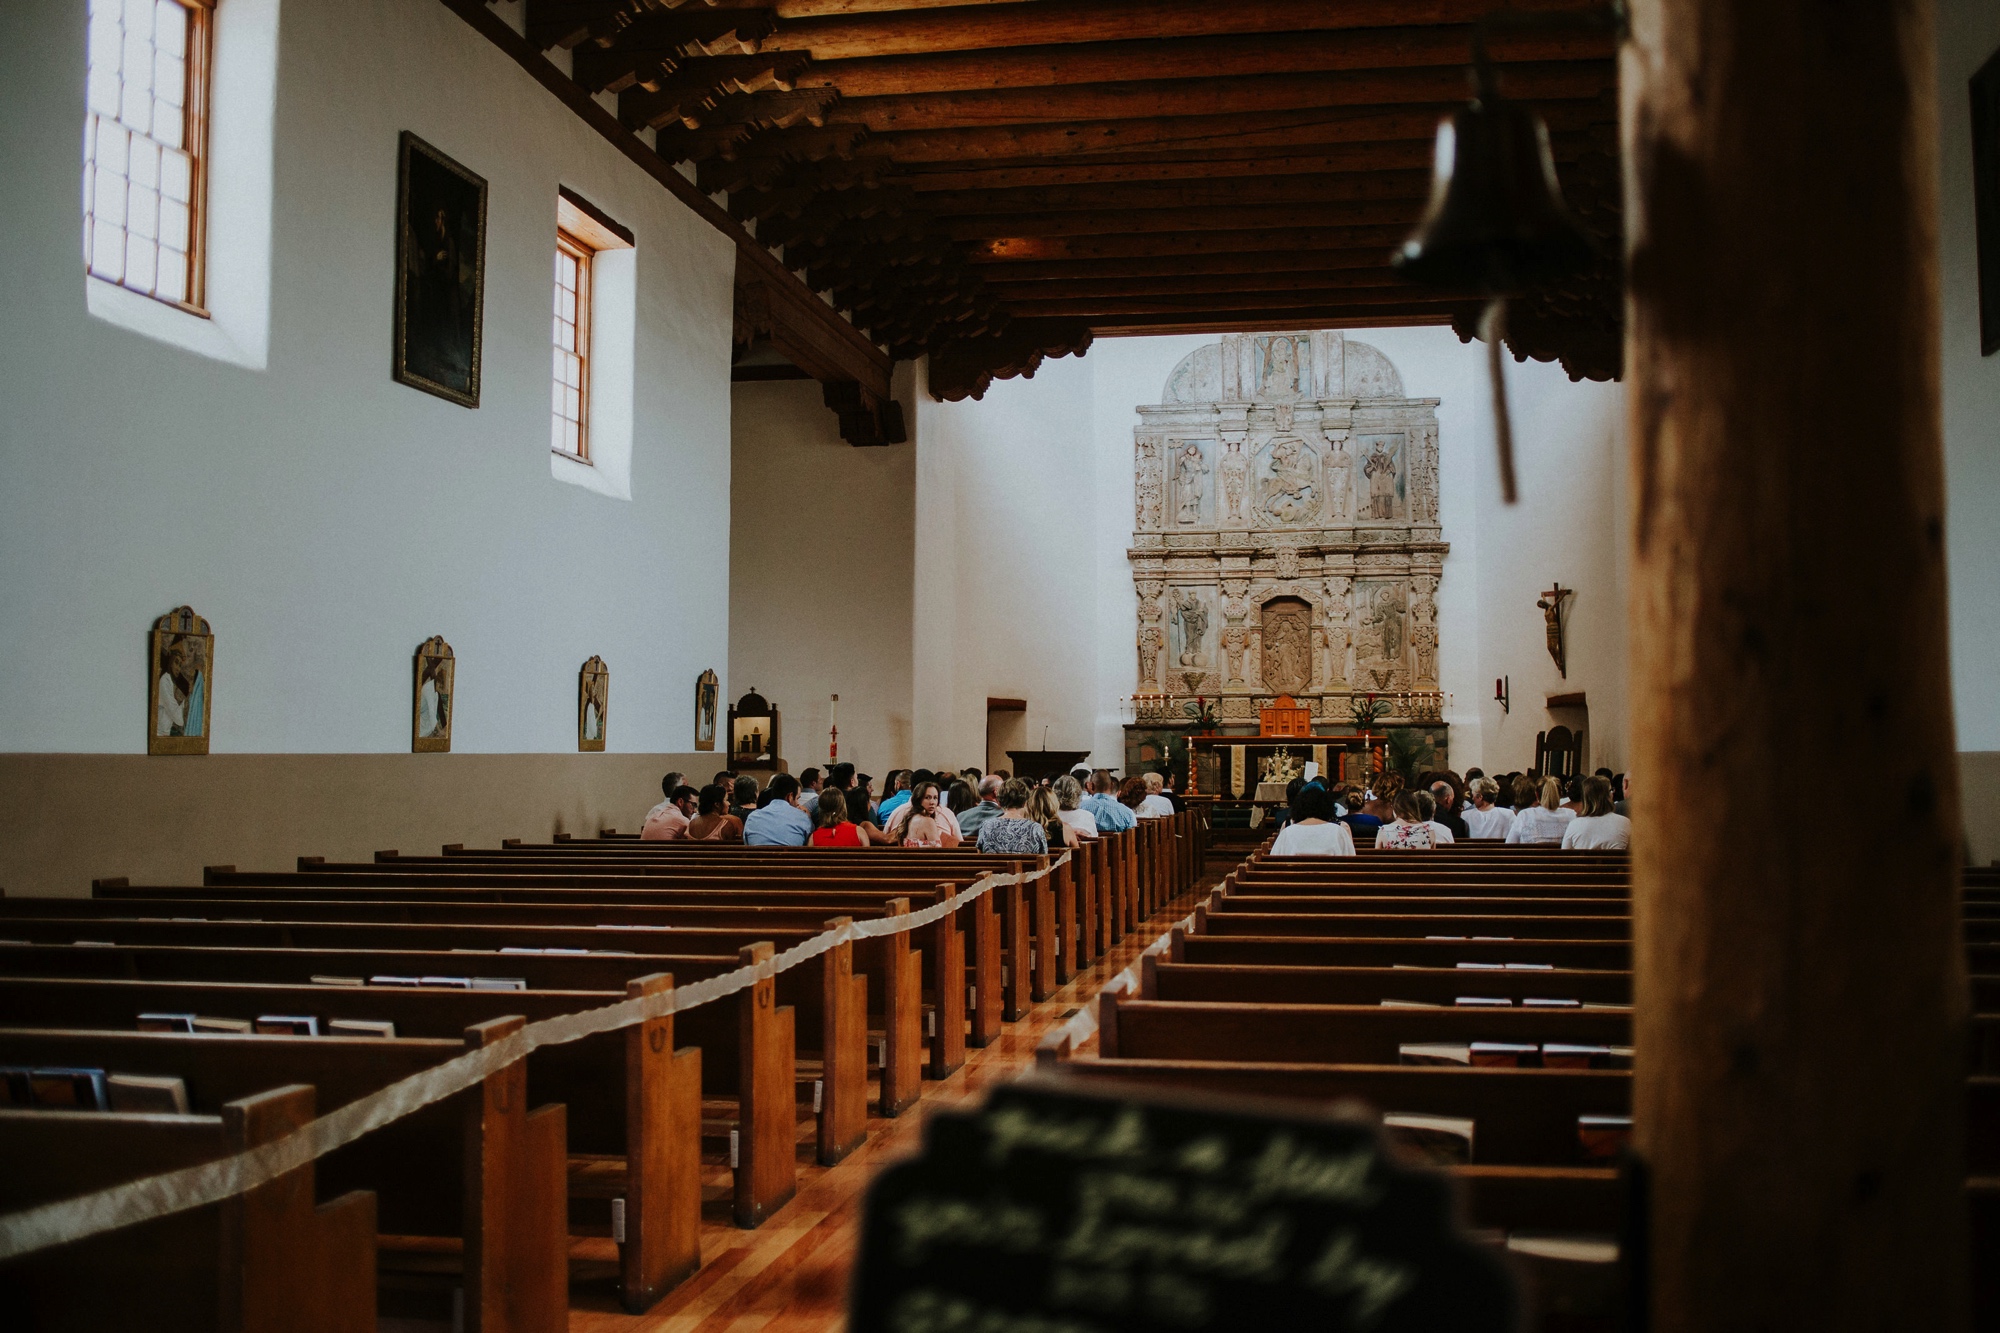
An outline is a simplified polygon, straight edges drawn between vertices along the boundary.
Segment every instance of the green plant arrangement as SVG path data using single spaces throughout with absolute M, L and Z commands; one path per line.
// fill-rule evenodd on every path
M 1435 753 L 1434 745 L 1419 732 L 1408 728 L 1395 728 L 1386 733 L 1386 767 L 1402 776 L 1408 785 L 1415 786 L 1421 771 L 1428 766 Z
M 1205 731 L 1212 730 L 1218 724 L 1214 706 L 1202 696 L 1196 696 L 1194 700 L 1183 706 L 1184 712 L 1192 719 L 1197 727 Z
M 1370 693 L 1365 696 L 1354 696 L 1351 701 L 1351 712 L 1356 729 L 1363 731 L 1369 731 L 1376 722 L 1391 711 L 1391 706 L 1387 700 L 1379 699 L 1376 694 Z

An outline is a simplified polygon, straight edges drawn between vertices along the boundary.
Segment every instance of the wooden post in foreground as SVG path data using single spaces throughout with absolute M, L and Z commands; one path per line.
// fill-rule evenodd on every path
M 1967 1292 L 1964 1174 L 1967 980 L 1958 919 L 1958 804 L 1947 655 L 1939 391 L 1933 36 L 1929 1 L 1637 0 L 1623 70 L 1630 290 L 1627 367 L 1635 552 L 1632 580 L 1635 828 L 1636 1136 L 1650 1171 L 1653 1333 L 1729 1330 L 1964 1330 Z M 1820 786 L 1832 774 L 1860 778 L 1866 813 Z

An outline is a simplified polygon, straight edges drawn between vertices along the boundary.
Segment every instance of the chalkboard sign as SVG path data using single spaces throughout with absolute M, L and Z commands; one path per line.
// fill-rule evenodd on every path
M 1455 1225 L 1448 1179 L 1389 1159 L 1372 1123 L 1286 1104 L 1155 1094 L 1112 1096 L 1081 1080 L 1040 1075 L 998 1087 L 975 1110 L 937 1112 L 927 1121 L 921 1156 L 883 1171 L 868 1191 L 850 1314 L 854 1333 L 1118 1333 L 1123 1330 L 1286 1330 L 1454 1333 L 1512 1333 L 1520 1303 L 1501 1259 L 1463 1236 Z

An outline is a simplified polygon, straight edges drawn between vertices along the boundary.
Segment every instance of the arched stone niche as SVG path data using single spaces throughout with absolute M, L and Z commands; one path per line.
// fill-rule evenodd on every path
M 1187 355 L 1169 375 L 1158 404 L 1139 407 L 1135 439 L 1135 528 L 1129 554 L 1139 594 L 1139 691 L 1217 696 L 1223 722 L 1254 721 L 1259 704 L 1287 692 L 1325 718 L 1343 719 L 1352 692 L 1435 692 L 1437 683 L 1436 593 L 1448 549 L 1439 529 L 1436 399 L 1407 397 L 1398 370 L 1379 350 L 1333 330 L 1228 335 Z

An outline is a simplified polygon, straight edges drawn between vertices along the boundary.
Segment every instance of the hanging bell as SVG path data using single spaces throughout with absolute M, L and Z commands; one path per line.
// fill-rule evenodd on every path
M 1392 257 L 1392 265 L 1409 279 L 1428 285 L 1504 295 L 1526 291 L 1576 272 L 1590 263 L 1596 247 L 1562 201 L 1545 126 L 1528 108 L 1482 89 L 1480 96 L 1438 127 L 1431 199 L 1420 226 Z

